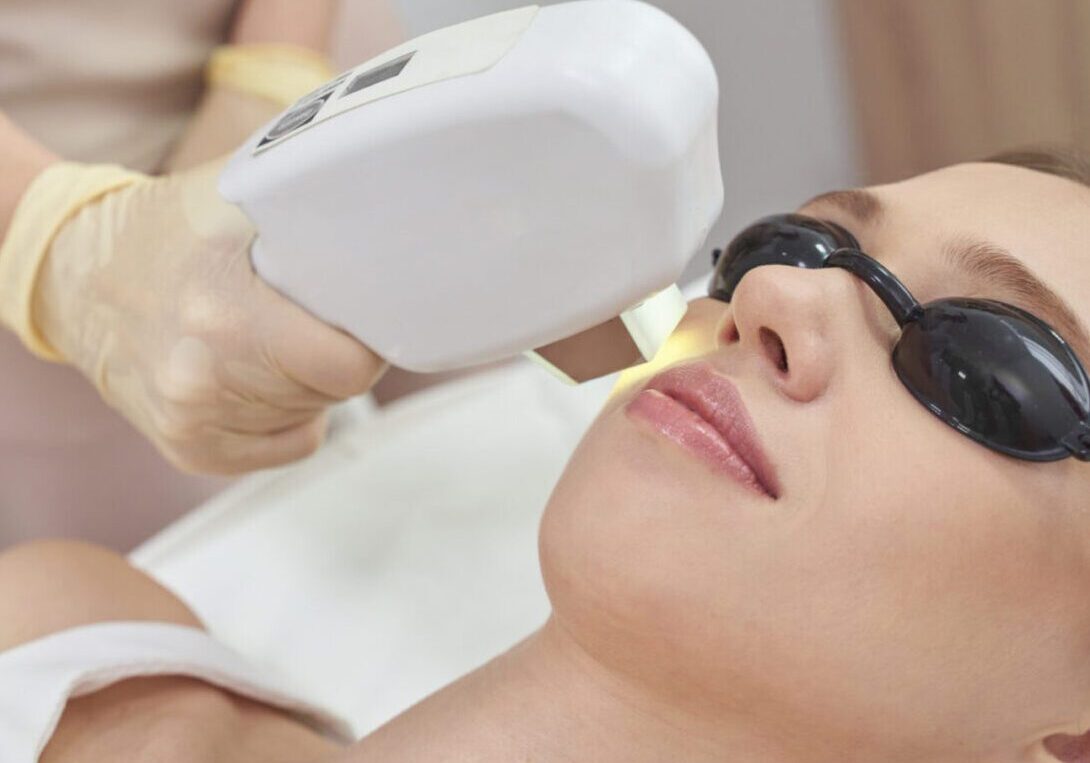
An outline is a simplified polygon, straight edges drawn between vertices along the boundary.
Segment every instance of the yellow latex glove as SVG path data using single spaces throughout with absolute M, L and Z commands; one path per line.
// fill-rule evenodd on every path
M 309 49 L 294 45 L 267 43 L 222 45 L 213 51 L 206 67 L 206 80 L 209 87 L 225 87 L 266 99 L 281 108 L 287 107 L 304 95 L 320 86 L 333 77 L 334 71 L 328 57 Z
M 242 213 L 217 195 L 215 184 L 222 162 L 155 179 L 110 166 L 57 163 L 38 176 L 21 199 L 0 253 L 0 317 L 39 356 L 70 361 L 92 381 L 104 398 L 153 441 L 172 463 L 188 471 L 235 473 L 292 461 L 315 450 L 324 437 L 326 408 L 334 402 L 365 392 L 382 375 L 384 362 L 350 336 L 323 323 L 267 286 L 251 269 L 248 252 L 254 231 Z

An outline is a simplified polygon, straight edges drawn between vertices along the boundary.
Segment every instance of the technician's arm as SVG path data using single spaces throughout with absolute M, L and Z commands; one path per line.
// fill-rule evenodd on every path
M 40 144 L 12 123 L 4 114 L 0 111 L 0 241 L 3 241 L 9 223 L 20 198 L 33 179 L 50 164 L 57 161 L 57 156 Z
M 239 76 L 221 77 L 207 87 L 198 108 L 185 133 L 164 168 L 168 171 L 191 167 L 233 150 L 255 130 L 300 96 L 330 77 L 333 72 L 328 63 L 331 33 L 341 4 L 338 0 L 243 0 L 228 40 L 237 56 L 248 58 L 249 72 L 235 70 Z M 362 20 L 363 28 L 356 30 L 354 44 L 361 58 L 396 45 L 404 37 L 400 24 L 388 0 L 353 0 L 353 17 Z M 285 68 L 296 83 L 285 85 Z M 264 66 L 270 67 L 267 75 L 262 73 Z

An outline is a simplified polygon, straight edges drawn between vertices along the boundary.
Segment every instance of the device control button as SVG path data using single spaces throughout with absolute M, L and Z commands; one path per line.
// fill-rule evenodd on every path
M 311 122 L 319 112 L 327 99 L 322 98 L 307 102 L 288 113 L 278 121 L 265 137 L 265 142 L 275 140 Z

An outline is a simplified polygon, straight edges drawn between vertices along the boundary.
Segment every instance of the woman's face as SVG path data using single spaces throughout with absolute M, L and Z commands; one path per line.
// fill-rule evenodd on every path
M 647 378 L 623 379 L 575 453 L 547 508 L 541 530 L 541 562 L 557 620 L 595 657 L 706 719 L 743 717 L 787 748 L 869 751 L 885 760 L 1009 757 L 1050 733 L 1086 730 L 1090 713 L 1090 464 L 1073 460 L 1033 464 L 998 455 L 958 433 L 916 403 L 895 375 L 889 357 L 898 332 L 890 313 L 863 283 L 845 271 L 766 266 L 746 273 L 730 304 L 698 299 L 672 340 L 670 365 L 701 362 L 736 386 L 776 478 L 774 499 L 673 441 L 628 406 Z M 1024 305 L 1021 295 L 998 287 L 998 273 L 961 274 L 948 265 L 943 251 L 968 242 L 990 242 L 1009 251 L 1074 308 L 1080 321 L 1090 321 L 1089 189 L 1067 180 L 1011 166 L 966 163 L 872 190 L 884 208 L 876 218 L 864 205 L 817 201 L 799 211 L 843 225 L 923 302 L 946 296 L 984 296 Z M 1033 309 L 1071 342 L 1068 328 Z

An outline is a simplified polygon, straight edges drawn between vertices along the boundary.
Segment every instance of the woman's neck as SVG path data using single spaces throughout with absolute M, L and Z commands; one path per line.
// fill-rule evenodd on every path
M 720 718 L 713 725 L 644 692 L 627 679 L 613 673 L 588 656 L 554 619 L 514 648 L 408 710 L 355 745 L 347 755 L 338 756 L 337 761 L 398 763 L 423 760 L 483 763 L 595 761 L 599 763 L 660 763 L 669 759 L 693 763 L 735 761 L 777 763 L 786 759 L 764 748 L 753 727 L 741 726 L 742 736 L 731 732 Z

